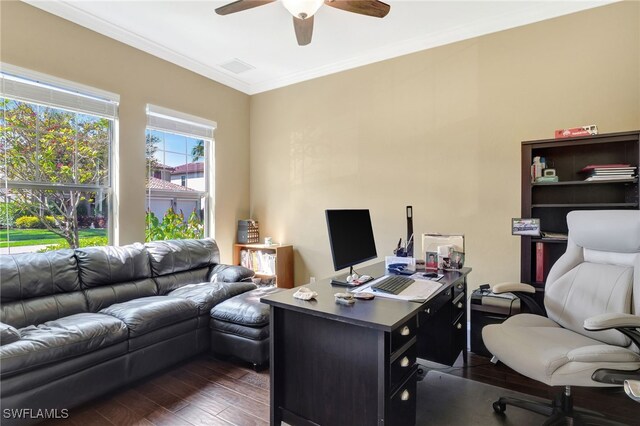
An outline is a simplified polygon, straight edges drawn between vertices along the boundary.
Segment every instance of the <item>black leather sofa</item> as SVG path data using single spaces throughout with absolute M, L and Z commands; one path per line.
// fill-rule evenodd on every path
M 0 259 L 0 400 L 3 409 L 68 409 L 197 354 L 210 349 L 210 310 L 217 304 L 231 297 L 256 288 L 251 282 L 228 282 L 247 280 L 253 273 L 245 268 L 220 265 L 218 247 L 213 239 L 162 241 L 118 247 L 95 247 L 36 254 L 2 255 Z M 5 417 L 1 423 L 12 424 L 12 420 Z

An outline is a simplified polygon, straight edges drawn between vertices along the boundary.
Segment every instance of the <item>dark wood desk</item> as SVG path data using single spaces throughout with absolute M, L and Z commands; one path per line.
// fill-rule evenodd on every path
M 334 293 L 344 291 L 344 287 L 332 286 L 329 279 L 306 286 L 319 294 L 315 301 L 301 301 L 292 297 L 295 289 L 280 292 L 260 299 L 271 306 L 270 336 L 271 342 L 271 424 L 278 425 L 283 421 L 293 425 L 415 425 L 416 405 L 416 357 L 452 364 L 462 351 L 466 357 L 466 277 L 471 269 L 465 268 L 461 271 L 445 272 L 441 289 L 425 303 L 406 302 L 378 297 L 370 301 L 358 301 L 352 306 L 339 305 L 334 302 Z M 376 277 L 383 275 L 384 267 L 383 263 L 357 269 L 361 272 Z

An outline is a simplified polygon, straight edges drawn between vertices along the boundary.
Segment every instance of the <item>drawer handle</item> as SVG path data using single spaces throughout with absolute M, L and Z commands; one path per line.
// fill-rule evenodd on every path
M 400 364 L 401 367 L 408 367 L 409 365 L 409 361 L 408 357 L 405 356 L 401 361 Z
M 404 326 L 401 330 L 401 333 L 399 333 L 403 336 L 408 336 L 410 334 L 410 330 L 408 326 Z
M 429 314 L 431 313 L 431 309 L 430 308 L 426 308 L 425 311 L 428 315 Z
M 457 307 L 457 308 L 461 309 L 463 307 L 463 303 L 462 302 L 458 302 Z
M 457 323 L 456 327 L 458 330 L 462 329 L 462 325 L 461 323 Z
M 463 284 L 459 283 L 461 284 L 457 284 L 457 288 L 460 289 L 464 288 L 463 287 Z
M 402 393 L 400 398 L 402 401 L 406 401 L 410 398 L 410 394 L 408 390 L 405 389 Z

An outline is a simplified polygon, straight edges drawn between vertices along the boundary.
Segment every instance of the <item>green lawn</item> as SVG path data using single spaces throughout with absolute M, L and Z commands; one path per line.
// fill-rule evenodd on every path
M 62 243 L 64 239 L 47 230 L 41 229 L 13 229 L 9 230 L 3 229 L 0 232 L 0 248 L 36 245 L 45 245 Z M 79 232 L 80 239 L 94 237 L 107 237 L 107 229 L 81 229 Z M 9 237 L 10 241 L 7 241 Z M 9 234 L 7 238 L 7 233 Z

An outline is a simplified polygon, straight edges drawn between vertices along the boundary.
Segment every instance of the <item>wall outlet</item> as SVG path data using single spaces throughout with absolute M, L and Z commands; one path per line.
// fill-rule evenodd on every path
M 311 276 L 310 279 L 310 283 L 314 283 L 316 282 L 316 278 L 313 276 Z

